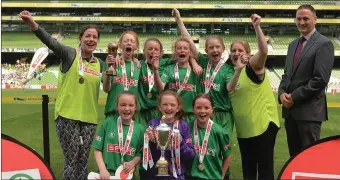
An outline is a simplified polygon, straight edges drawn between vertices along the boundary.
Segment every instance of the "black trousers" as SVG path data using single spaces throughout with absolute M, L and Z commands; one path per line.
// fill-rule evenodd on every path
M 64 157 L 64 165 L 63 170 L 62 179 L 67 180 L 86 180 L 88 175 L 88 159 L 93 138 L 95 134 L 97 125 L 68 119 L 60 116 L 59 115 L 56 121 L 56 126 L 57 132 L 62 149 Z
M 289 116 L 289 117 L 285 119 L 285 125 L 287 137 L 288 146 L 290 155 L 292 157 L 296 155 L 304 148 L 316 141 L 320 139 L 321 121 L 312 121 L 296 120 Z
M 243 179 L 251 180 L 256 179 L 258 174 L 258 179 L 273 180 L 274 178 L 274 163 L 273 159 L 274 151 L 274 147 L 277 133 L 279 129 L 274 123 L 270 122 L 270 123 L 266 131 L 261 135 L 249 138 L 238 138 L 238 142 L 239 144 L 242 162 L 243 175 Z

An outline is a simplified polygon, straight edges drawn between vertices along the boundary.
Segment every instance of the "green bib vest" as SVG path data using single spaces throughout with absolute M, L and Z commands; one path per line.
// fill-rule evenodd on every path
M 58 81 L 58 94 L 55 107 L 55 113 L 56 117 L 61 116 L 70 119 L 88 123 L 97 124 L 98 120 L 98 102 L 100 83 L 100 63 L 97 58 L 95 63 L 90 63 L 83 59 L 84 73 L 84 83 L 82 84 L 79 83 L 79 70 L 78 72 L 80 54 L 77 53 L 74 61 L 70 69 L 65 73 L 61 73 L 59 70 Z
M 259 84 L 254 83 L 251 79 L 249 79 L 244 68 L 241 73 L 238 81 L 236 89 L 230 95 L 234 112 L 235 122 L 238 138 L 247 138 L 256 136 L 260 135 L 266 131 L 270 122 L 272 122 L 280 127 L 279 117 L 278 112 L 278 108 L 275 99 L 267 74 L 265 74 L 264 81 Z

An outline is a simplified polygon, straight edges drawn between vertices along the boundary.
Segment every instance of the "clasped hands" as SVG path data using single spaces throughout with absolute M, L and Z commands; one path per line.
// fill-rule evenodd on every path
M 280 99 L 282 104 L 285 108 L 291 108 L 293 106 L 294 102 L 292 98 L 291 94 L 283 93 L 280 95 Z

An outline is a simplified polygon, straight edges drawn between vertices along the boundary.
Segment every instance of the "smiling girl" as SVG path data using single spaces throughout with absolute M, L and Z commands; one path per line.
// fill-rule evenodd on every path
M 112 116 L 105 120 L 97 133 L 96 137 L 93 143 L 95 150 L 94 154 L 96 162 L 100 172 L 100 179 L 109 179 L 110 176 L 114 176 L 119 166 L 123 167 L 122 171 L 126 173 L 132 173 L 141 160 L 141 156 L 143 144 L 143 136 L 145 129 L 142 125 L 134 121 L 133 118 L 137 108 L 137 100 L 136 95 L 129 91 L 126 91 L 119 94 L 117 98 L 117 104 L 116 104 L 119 117 L 115 119 Z
M 168 162 L 169 177 L 162 177 L 156 176 L 157 172 L 157 168 L 154 166 L 146 171 L 142 168 L 140 168 L 141 179 L 166 179 L 184 179 L 184 175 L 186 171 L 190 166 L 195 154 L 191 141 L 192 141 L 188 125 L 184 119 L 183 121 L 183 113 L 182 104 L 179 95 L 175 92 L 167 90 L 160 94 L 158 107 L 164 117 L 165 118 L 159 119 L 153 119 L 148 123 L 148 127 L 147 132 L 151 141 L 149 145 L 153 161 L 157 161 L 160 157 L 162 153 L 157 145 L 155 137 L 151 129 L 155 128 L 163 122 L 172 128 L 172 130 L 177 129 L 179 130 L 180 136 L 179 149 L 175 148 L 175 146 L 170 146 L 170 148 L 165 150 L 165 158 Z M 180 158 L 175 158 L 177 157 L 176 149 L 179 153 Z M 175 139 L 173 137 L 169 144 L 176 143 L 171 141 Z
M 180 39 L 175 42 L 174 47 L 174 51 L 173 56 L 176 61 L 176 63 L 172 65 L 167 66 L 164 70 L 162 74 L 160 74 L 159 69 L 159 64 L 157 61 L 153 64 L 154 72 L 155 83 L 159 91 L 168 90 L 168 89 L 176 91 L 179 96 L 184 100 L 184 110 L 186 113 L 185 121 L 189 122 L 193 121 L 195 118 L 193 114 L 192 109 L 191 102 L 200 91 L 199 79 L 200 79 L 198 75 L 194 73 L 193 69 L 189 62 L 191 58 L 191 50 L 189 41 L 185 39 Z
M 209 94 L 203 94 L 196 97 L 193 102 L 193 110 L 197 119 L 197 120 L 189 124 L 190 128 L 191 135 L 194 139 L 193 144 L 195 148 L 196 155 L 191 168 L 189 172 L 189 179 L 216 179 L 223 180 L 230 163 L 231 158 L 230 153 L 231 153 L 230 142 L 229 136 L 226 133 L 221 126 L 211 120 L 214 105 L 212 99 Z

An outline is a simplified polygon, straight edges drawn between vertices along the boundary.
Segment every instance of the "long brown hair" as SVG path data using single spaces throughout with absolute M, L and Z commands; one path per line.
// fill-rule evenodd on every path
M 95 29 L 97 31 L 98 35 L 98 41 L 100 38 L 100 28 L 99 30 L 98 26 L 92 24 L 84 26 L 83 26 L 79 32 L 78 38 L 80 42 L 81 40 L 81 39 L 83 36 L 86 30 L 91 29 Z M 81 44 L 79 41 L 79 48 Z
M 179 120 L 185 119 L 184 118 L 185 112 L 183 108 L 182 98 L 175 92 L 171 90 L 166 90 L 162 92 L 161 92 L 159 96 L 158 97 L 158 104 L 160 107 L 161 101 L 163 96 L 167 95 L 175 97 L 177 101 L 179 107 L 179 111 L 175 114 L 175 117 Z

